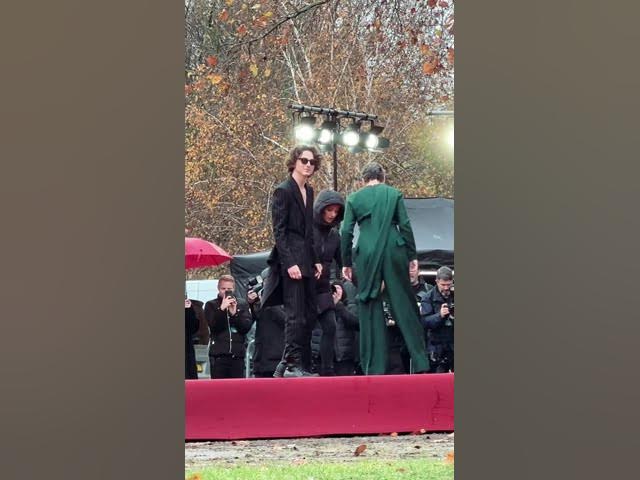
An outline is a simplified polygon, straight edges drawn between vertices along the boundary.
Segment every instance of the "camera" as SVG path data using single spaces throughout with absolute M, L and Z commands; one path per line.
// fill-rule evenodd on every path
M 247 283 L 248 291 L 252 291 L 256 293 L 258 293 L 263 287 L 263 278 L 259 275 L 250 278 Z
M 226 291 L 225 294 L 225 298 L 235 298 L 235 297 L 231 291 Z

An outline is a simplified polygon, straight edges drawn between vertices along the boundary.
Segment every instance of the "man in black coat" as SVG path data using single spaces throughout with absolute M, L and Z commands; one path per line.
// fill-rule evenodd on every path
M 269 280 L 265 282 L 265 290 L 263 300 L 263 308 L 283 303 L 286 314 L 285 329 L 285 345 L 281 363 L 273 376 L 299 377 L 312 375 L 307 371 L 310 366 L 310 348 L 303 347 L 310 344 L 311 331 L 316 321 L 315 280 L 320 277 L 322 266 L 314 245 L 313 226 L 313 207 L 314 191 L 306 182 L 320 166 L 320 156 L 314 147 L 303 146 L 292 149 L 287 164 L 290 174 L 289 178 L 277 186 L 273 194 L 272 217 L 275 244 L 268 260 L 272 272 Z M 303 349 L 309 353 L 308 358 L 303 358 Z
M 222 275 L 218 281 L 218 289 L 219 293 L 216 299 L 206 302 L 204 312 L 208 323 L 212 341 L 209 351 L 209 355 L 211 367 L 211 378 L 244 378 L 245 336 L 252 326 L 252 318 L 247 303 L 237 299 L 234 292 L 235 288 L 235 279 L 229 275 Z
M 420 310 L 422 323 L 426 330 L 426 342 L 430 363 L 429 373 L 442 373 L 454 371 L 454 308 L 453 283 L 453 271 L 447 267 L 441 267 L 436 274 L 436 287 L 429 291 L 426 298 L 421 304 Z

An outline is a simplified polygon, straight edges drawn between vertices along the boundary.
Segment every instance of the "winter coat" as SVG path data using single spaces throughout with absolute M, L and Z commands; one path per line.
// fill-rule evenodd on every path
M 439 354 L 444 350 L 453 350 L 454 340 L 454 323 L 449 315 L 444 318 L 440 317 L 440 309 L 443 303 L 448 303 L 450 306 L 453 302 L 453 292 L 447 301 L 444 298 L 436 286 L 428 292 L 425 300 L 421 302 L 420 311 L 421 317 L 421 321 L 426 330 L 427 352 Z
M 198 379 L 193 339 L 198 330 L 198 320 L 192 304 L 191 308 L 185 308 L 185 379 Z
M 269 278 L 265 282 L 262 300 L 264 307 L 283 304 L 283 290 L 281 276 L 287 274 L 287 269 L 297 264 L 303 276 L 312 278 L 316 270 L 314 266 L 319 260 L 313 237 L 313 211 L 314 191 L 309 185 L 305 184 L 307 205 L 305 205 L 299 187 L 290 175 L 287 180 L 278 185 L 273 193 L 272 215 L 273 229 L 275 244 L 267 260 L 270 270 Z
M 335 260 L 336 266 L 336 278 L 340 278 L 341 274 L 342 264 L 340 252 L 340 236 L 337 228 L 342 220 L 344 213 L 344 201 L 342 197 L 339 193 L 332 190 L 324 190 L 319 193 L 317 198 L 314 203 L 313 211 L 314 215 L 314 243 L 322 264 L 323 268 L 321 277 L 316 282 L 316 287 L 318 308 L 318 312 L 321 313 L 334 306 L 330 288 L 331 272 L 331 266 Z M 323 209 L 330 205 L 340 205 L 340 211 L 335 220 L 330 224 L 326 223 L 323 219 L 322 213 Z
M 273 373 L 276 367 L 282 358 L 284 346 L 284 335 L 285 311 L 282 305 L 261 308 L 256 310 L 256 327 L 253 360 L 253 371 Z
M 209 351 L 209 356 L 226 355 L 233 355 L 237 357 L 244 357 L 245 353 L 245 334 L 251 329 L 252 323 L 252 317 L 247 302 L 238 298 L 238 305 L 236 315 L 230 316 L 226 310 L 222 311 L 220 307 L 221 298 L 219 296 L 215 299 L 207 302 L 204 310 L 206 319 L 208 323 L 211 336 L 211 345 Z

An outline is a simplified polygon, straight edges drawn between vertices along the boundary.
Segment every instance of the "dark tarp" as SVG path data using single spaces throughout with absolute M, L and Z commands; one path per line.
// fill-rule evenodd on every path
M 420 269 L 434 270 L 442 266 L 454 267 L 454 200 L 443 198 L 406 198 L 405 203 L 414 234 Z M 271 250 L 251 254 L 234 256 L 230 264 L 231 275 L 236 279 L 238 293 L 244 297 L 246 293 L 247 285 L 249 279 L 258 275 L 267 267 L 267 259 Z M 356 229 L 354 237 L 354 246 L 358 233 Z

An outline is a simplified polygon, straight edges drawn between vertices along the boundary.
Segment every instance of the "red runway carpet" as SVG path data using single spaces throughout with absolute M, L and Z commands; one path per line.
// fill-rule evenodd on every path
M 429 431 L 454 431 L 454 374 L 434 374 L 430 375 L 402 375 L 268 379 L 186 380 L 186 385 L 185 440 L 214 440 L 301 437 L 339 434 L 365 434 L 413 432 L 422 429 Z

